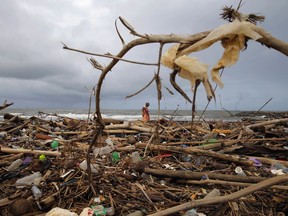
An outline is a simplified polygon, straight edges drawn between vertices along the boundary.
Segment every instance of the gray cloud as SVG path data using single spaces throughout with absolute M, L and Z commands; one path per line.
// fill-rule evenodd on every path
M 199 32 L 213 29 L 225 22 L 218 17 L 223 6 L 237 5 L 239 1 L 217 0 L 194 1 L 150 0 L 143 1 L 121 0 L 108 1 L 102 0 L 98 1 L 86 0 L 79 1 L 33 0 L 28 1 L 2 0 L 0 4 L 0 24 L 1 28 L 0 41 L 0 102 L 6 100 L 15 101 L 15 107 L 45 108 L 87 108 L 90 91 L 97 82 L 100 72 L 93 69 L 86 59 L 92 56 L 73 52 L 62 49 L 61 41 L 70 47 L 100 54 L 108 52 L 116 54 L 121 50 L 122 46 L 115 29 L 114 22 L 120 16 L 124 17 L 139 33 L 156 34 L 194 34 Z M 240 54 L 240 58 L 237 64 L 225 69 L 223 74 L 224 88 L 216 90 L 217 100 L 209 105 L 209 109 L 220 109 L 220 100 L 223 107 L 227 109 L 249 109 L 256 110 L 273 96 L 273 100 L 265 108 L 272 110 L 288 110 L 287 86 L 288 74 L 285 70 L 288 66 L 287 57 L 273 49 L 269 49 L 254 41 L 249 41 L 248 49 Z M 122 108 L 129 109 L 140 108 L 146 100 L 151 102 L 151 108 L 156 108 L 157 100 L 155 83 L 133 98 L 125 99 L 127 95 L 133 94 L 142 88 L 152 79 L 157 68 L 120 62 L 109 73 L 105 79 L 101 96 L 101 101 L 103 108 L 110 109 Z M 267 1 L 255 0 L 247 2 L 242 6 L 241 11 L 245 13 L 260 13 L 266 16 L 265 23 L 259 24 L 274 36 L 287 42 L 287 32 L 285 28 L 287 19 L 286 9 L 288 5 L 287 0 Z M 172 87 L 169 81 L 169 69 L 162 67 L 160 72 L 162 84 L 173 91 L 175 95 L 171 95 L 163 88 L 162 108 L 175 109 L 179 106 L 182 109 L 190 109 L 191 105 L 186 102 Z M 136 47 L 123 58 L 144 62 L 157 62 L 159 44 Z M 219 44 L 215 44 L 211 48 L 199 53 L 194 55 L 212 67 L 222 55 L 223 50 Z M 196 106 L 200 109 L 206 107 L 207 101 L 203 87 L 199 87 Z M 127 43 L 135 38 L 117 21 L 120 32 Z M 189 82 L 178 77 L 177 81 L 191 98 L 192 96 Z M 109 65 L 110 59 L 95 57 L 100 64 Z M 165 45 L 164 50 L 168 49 L 170 45 Z

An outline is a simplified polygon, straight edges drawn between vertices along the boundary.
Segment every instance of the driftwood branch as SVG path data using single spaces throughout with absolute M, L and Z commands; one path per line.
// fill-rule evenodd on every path
M 155 75 L 150 82 L 145 86 L 141 89 L 135 93 L 131 95 L 126 96 L 125 99 L 130 98 L 140 93 L 152 84 L 156 77 Z
M 206 184 L 209 185 L 213 184 L 215 185 L 219 185 L 226 186 L 224 185 L 231 186 L 235 186 L 246 187 L 254 185 L 253 183 L 249 183 L 237 182 L 228 181 L 216 180 L 207 179 L 205 180 L 199 180 L 201 181 L 193 180 L 178 180 L 177 183 L 186 184 L 202 185 Z M 288 186 L 282 185 L 275 185 L 271 186 L 271 189 L 283 190 L 287 190 L 288 192 Z
M 17 154 L 21 153 L 28 154 L 39 155 L 43 154 L 49 156 L 54 156 L 56 157 L 61 156 L 61 152 L 53 151 L 34 150 L 32 149 L 14 149 L 0 146 L 0 152 L 8 153 L 13 154 Z
M 248 176 L 232 175 L 222 174 L 210 172 L 203 172 L 183 171 L 170 170 L 160 169 L 144 168 L 143 171 L 148 174 L 160 177 L 172 178 L 177 179 L 181 179 L 200 180 L 204 178 L 202 177 L 205 177 L 209 179 L 217 179 L 226 181 L 241 182 L 252 183 L 256 183 L 264 180 L 267 178 L 261 177 Z M 141 169 L 138 171 L 142 171 Z
M 4 109 L 14 104 L 14 102 L 10 103 L 9 102 L 8 104 L 6 99 L 4 103 L 3 104 L 3 105 L 0 106 L 0 110 Z
M 270 125 L 275 124 L 286 122 L 288 122 L 288 118 L 285 118 L 281 119 L 275 119 L 268 121 L 266 121 L 250 125 L 246 126 L 246 128 L 254 128 L 262 126 Z

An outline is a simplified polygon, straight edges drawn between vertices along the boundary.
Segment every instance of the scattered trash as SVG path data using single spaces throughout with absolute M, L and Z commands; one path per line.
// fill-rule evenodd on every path
M 179 122 L 168 125 L 165 121 L 157 122 L 160 133 L 159 144 L 150 141 L 152 134 L 149 124 L 153 129 L 153 122 L 134 124 L 134 128 L 127 128 L 126 133 L 104 136 L 99 141 L 100 145 L 95 145 L 90 153 L 93 190 L 90 185 L 86 159 L 94 125 L 85 121 L 60 120 L 56 123 L 52 121 L 45 122 L 45 127 L 39 129 L 43 120 L 30 122 L 24 119 L 12 126 L 16 128 L 26 124 L 18 133 L 7 133 L 4 128 L 11 128 L 11 122 L 2 122 L 2 129 L 6 132 L 0 142 L 1 147 L 0 158 L 0 189 L 5 192 L 0 195 L 0 211 L 17 211 L 22 215 L 35 212 L 46 213 L 46 215 L 80 215 L 84 216 L 107 215 L 146 215 L 155 212 L 155 207 L 160 210 L 196 200 L 215 198 L 229 194 L 239 191 L 244 187 L 236 184 L 254 184 L 280 175 L 285 178 L 288 166 L 286 145 L 287 133 L 276 125 L 269 131 L 267 128 L 264 132 L 253 132 L 254 121 L 228 122 L 223 125 L 223 130 L 230 130 L 223 140 L 220 136 L 207 138 L 211 131 L 201 128 L 202 124 L 195 123 L 195 130 L 192 137 L 187 135 L 187 128 L 192 128 L 189 123 Z M 284 206 L 287 202 L 287 189 L 285 184 L 278 184 L 261 191 L 261 200 L 256 193 L 249 195 L 255 204 L 249 208 L 249 214 L 260 210 L 268 215 L 270 211 L 285 212 Z M 212 215 L 214 210 L 211 203 L 210 207 L 202 206 L 180 213 L 186 215 Z M 229 212 L 239 211 L 247 213 L 246 209 L 240 203 L 234 204 L 222 203 L 223 207 Z M 269 133 L 271 137 L 276 130 L 282 134 L 274 138 L 264 138 Z M 140 130 L 136 135 L 131 136 L 129 130 Z M 117 127 L 117 123 L 113 123 L 113 130 L 108 131 L 113 134 Z M 120 121 L 119 126 L 123 132 L 123 125 Z M 244 128 L 251 128 L 247 134 Z M 249 201 L 242 199 L 243 205 Z M 264 137 L 259 140 L 259 134 Z M 267 116 L 265 123 L 270 120 Z M 259 118 L 255 123 L 259 124 Z M 64 123 L 69 122 L 69 126 Z

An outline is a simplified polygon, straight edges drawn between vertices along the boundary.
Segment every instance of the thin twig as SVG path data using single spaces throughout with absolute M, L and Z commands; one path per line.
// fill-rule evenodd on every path
M 118 29 L 117 24 L 117 18 L 115 21 L 115 25 L 116 31 L 120 39 L 123 46 L 125 46 L 125 42 Z
M 115 59 L 126 62 L 136 64 L 151 66 L 156 66 L 159 64 L 155 63 L 152 63 L 138 62 L 125 59 L 124 59 L 120 57 L 114 56 L 110 54 L 98 54 L 89 52 L 76 49 L 70 48 L 66 46 L 63 46 L 63 49 L 67 49 L 68 50 L 90 55 L 102 57 L 108 58 Z
M 149 83 L 141 89 L 135 93 L 131 95 L 126 96 L 125 99 L 130 98 L 140 93 L 152 84 L 155 79 L 156 79 L 156 74 Z
M 254 115 L 255 117 L 269 102 L 274 98 L 270 98 L 265 104 L 258 109 Z

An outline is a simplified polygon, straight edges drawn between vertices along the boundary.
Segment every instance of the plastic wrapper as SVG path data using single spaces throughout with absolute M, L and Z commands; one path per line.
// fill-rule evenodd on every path
M 254 30 L 256 26 L 250 22 L 244 21 L 241 22 L 238 20 L 233 21 L 233 22 L 226 24 L 220 26 L 211 32 L 203 39 L 190 46 L 184 50 L 180 52 L 180 55 L 190 54 L 190 53 L 202 50 L 207 48 L 216 42 L 225 38 L 230 40 L 234 38 L 237 35 L 244 35 L 254 40 L 257 40 L 263 37 L 260 35 Z
M 173 46 L 167 50 L 167 52 L 162 55 L 161 60 L 161 64 L 162 64 L 167 67 L 171 69 L 174 69 L 174 62 L 178 48 L 179 48 L 179 44 L 177 44 Z
M 244 21 L 240 22 L 238 19 L 230 23 L 222 25 L 214 30 L 203 39 L 192 45 L 187 48 L 179 53 L 179 55 L 183 55 L 202 50 L 207 48 L 216 42 L 221 41 L 223 46 L 225 50 L 221 58 L 216 65 L 212 68 L 211 73 L 212 80 L 216 83 L 222 88 L 224 85 L 221 80 L 219 73 L 219 69 L 230 66 L 234 64 L 238 61 L 240 51 L 244 48 L 245 42 L 246 37 L 257 40 L 263 37 L 254 30 L 256 26 L 250 22 Z
M 207 73 L 208 69 L 208 65 L 201 62 L 196 58 L 192 57 L 189 57 L 185 55 L 179 57 L 175 59 L 174 63 L 180 67 L 181 69 L 179 76 L 190 81 L 192 89 L 194 88 L 196 81 L 197 80 L 201 80 L 203 84 L 209 101 L 214 95 L 214 92 L 210 83 L 208 79 L 208 75 Z
M 56 207 L 52 209 L 44 216 L 78 216 L 78 214 L 73 212 L 68 211 L 70 210 L 59 208 L 60 207 Z
M 232 39 L 223 39 L 222 41 L 222 45 L 225 49 L 223 54 L 221 58 L 216 65 L 212 68 L 211 72 L 211 76 L 212 80 L 216 83 L 222 88 L 224 85 L 221 80 L 219 73 L 219 70 L 225 67 L 231 66 L 237 62 L 239 58 L 240 51 L 244 48 L 245 44 L 245 36 L 243 35 L 237 35 Z

